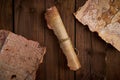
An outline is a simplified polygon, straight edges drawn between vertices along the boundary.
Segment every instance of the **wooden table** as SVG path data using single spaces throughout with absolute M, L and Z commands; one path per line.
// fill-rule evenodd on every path
M 120 80 L 120 52 L 119 52 L 114 48 L 110 45 L 106 43 L 95 33 L 90 32 L 87 26 L 84 26 L 80 23 L 74 18 L 73 13 L 77 10 L 79 6 L 82 6 L 85 2 L 85 0 L 0 0 L 0 29 L 6 29 L 14 32 L 21 35 L 25 36 L 26 38 L 34 40 L 39 42 L 42 46 L 46 46 L 47 48 L 47 52 L 44 58 L 43 64 L 41 64 L 38 70 L 36 80 Z M 68 33 L 72 40 L 73 45 L 79 50 L 79 56 L 78 54 L 79 59 L 81 62 L 82 68 L 79 70 L 75 72 L 69 70 L 67 66 L 66 59 L 61 50 L 59 46 L 58 40 L 51 30 L 48 29 L 44 17 L 45 9 L 53 5 L 56 5 L 60 13 L 67 30 Z

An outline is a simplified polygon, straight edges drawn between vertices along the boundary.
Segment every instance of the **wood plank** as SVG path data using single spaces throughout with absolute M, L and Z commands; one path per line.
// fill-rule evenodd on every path
M 106 51 L 105 52 L 106 47 L 106 43 L 99 37 L 98 37 L 97 33 L 94 33 L 90 32 L 90 31 L 87 26 L 84 26 L 77 21 L 76 24 L 76 45 L 80 52 L 80 53 L 79 57 L 82 65 L 82 67 L 80 71 L 77 71 L 76 76 L 76 80 L 90 80 L 88 79 L 97 80 L 104 80 L 105 76 L 105 71 L 106 65 L 105 61 Z M 77 0 L 76 3 L 76 7 L 77 9 L 85 3 L 87 1 Z
M 44 42 L 44 27 L 45 23 L 44 18 L 44 11 L 45 9 L 44 0 L 13 0 L 15 1 L 14 3 L 15 7 L 14 11 L 15 10 L 14 14 L 15 14 L 14 20 L 15 22 L 15 33 L 22 35 L 29 39 L 31 39 L 39 42 L 41 46 L 45 45 Z M 38 70 L 36 79 L 39 80 L 39 79 L 44 80 L 45 80 L 46 76 L 44 75 L 46 75 L 45 70 L 45 58 L 42 65 L 41 64 L 39 69 L 40 70 Z
M 91 41 L 91 33 L 88 28 L 87 26 L 83 26 L 81 23 L 76 20 L 76 47 L 79 51 L 79 55 L 78 56 L 81 63 L 81 67 L 82 65 L 81 69 L 76 72 L 76 80 L 90 80 L 91 78 L 91 58 L 90 54 L 92 53 L 92 49 L 91 44 L 92 46 Z M 76 10 L 85 3 L 85 0 L 76 0 Z
M 12 0 L 0 0 L 0 29 L 12 30 L 11 31 L 13 30 L 13 17 L 12 13 L 13 15 L 12 10 Z
M 108 45 L 107 50 L 106 63 L 106 80 L 120 80 L 120 52 L 114 48 L 110 45 Z
M 90 55 L 92 51 L 91 46 L 90 42 L 91 44 L 91 35 L 89 34 L 91 34 L 89 30 L 87 29 L 89 28 L 84 28 L 84 26 L 82 26 L 78 21 L 76 24 L 76 35 L 77 33 L 76 38 L 76 47 L 79 51 L 79 55 L 78 56 L 81 63 L 81 67 L 82 65 L 81 69 L 76 72 L 76 80 L 87 80 L 91 79 L 91 59 Z
M 91 58 L 91 76 L 92 80 L 104 80 L 106 76 L 106 71 L 105 73 L 106 69 L 106 63 L 105 59 L 106 55 L 106 42 L 101 39 L 97 34 L 98 33 L 92 33 L 92 53 L 90 54 Z
M 68 34 L 72 41 L 73 47 L 74 45 L 75 32 L 75 28 L 74 24 L 75 26 L 74 22 L 75 23 L 73 14 L 75 7 L 75 0 L 56 0 L 56 5 L 59 11 L 64 24 L 67 32 L 68 32 Z M 74 80 L 74 71 L 70 71 L 68 67 L 67 66 L 66 56 L 65 58 L 64 54 L 61 50 L 60 48 L 59 50 L 59 55 L 58 53 L 59 57 L 58 56 L 59 60 L 59 80 Z
M 45 26 L 45 44 L 47 48 L 46 61 L 46 79 L 44 80 L 59 80 L 58 77 L 59 79 L 58 75 L 59 77 L 59 70 L 58 72 L 59 68 L 58 61 L 59 48 L 59 44 L 57 39 L 52 30 L 48 29 L 47 24 Z M 55 4 L 54 0 L 46 0 L 46 9 L 50 8 L 52 6 Z

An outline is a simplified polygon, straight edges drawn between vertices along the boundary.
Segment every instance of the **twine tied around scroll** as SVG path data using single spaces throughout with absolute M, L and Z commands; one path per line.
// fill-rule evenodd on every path
M 45 18 L 47 22 L 48 28 L 53 30 L 59 41 L 60 45 L 60 47 L 65 55 L 67 59 L 67 64 L 70 69 L 75 71 L 79 69 L 81 66 L 77 57 L 76 52 L 75 54 L 75 49 L 73 48 L 72 43 L 67 33 L 61 18 L 57 9 L 54 5 L 53 7 L 52 7 L 48 9 L 47 10 L 45 14 Z
M 60 44 L 68 40 L 70 40 L 69 36 L 68 38 L 63 39 L 59 40 L 59 42 Z M 76 48 L 73 49 L 75 50 L 77 57 L 79 54 L 79 50 Z
M 68 40 L 70 40 L 69 36 L 68 38 L 63 39 L 59 40 L 59 42 L 60 44 Z

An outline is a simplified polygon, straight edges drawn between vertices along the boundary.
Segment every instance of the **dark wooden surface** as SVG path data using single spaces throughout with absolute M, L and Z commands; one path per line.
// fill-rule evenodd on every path
M 120 52 L 118 51 L 109 44 L 106 43 L 95 33 L 90 32 L 87 26 L 84 26 L 80 23 L 74 18 L 73 13 L 77 10 L 79 6 L 82 6 L 85 2 L 87 0 L 0 0 L 0 29 L 4 29 L 9 30 L 21 35 L 25 36 L 26 38 L 34 40 L 39 42 L 42 46 L 46 46 L 47 48 L 47 52 L 44 58 L 43 64 L 41 64 L 37 72 L 36 80 L 120 80 Z M 80 61 L 81 62 L 82 68 L 75 72 L 68 69 L 66 59 L 59 46 L 58 40 L 51 30 L 48 29 L 44 17 L 45 10 L 54 5 L 56 5 L 60 13 L 64 23 L 67 31 L 72 40 L 73 46 L 79 50 L 79 54 L 78 57 Z

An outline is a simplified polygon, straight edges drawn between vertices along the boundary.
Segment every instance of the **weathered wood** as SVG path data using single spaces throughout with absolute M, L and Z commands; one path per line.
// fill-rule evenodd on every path
M 14 14 L 15 28 L 15 33 L 22 35 L 28 38 L 29 39 L 31 39 L 39 42 L 41 44 L 39 45 L 44 45 L 44 27 L 45 23 L 44 18 L 44 11 L 45 9 L 44 0 L 14 0 L 14 4 L 15 6 L 14 10 L 15 10 L 14 12 L 15 16 Z M 36 79 L 38 80 L 40 80 L 38 79 L 45 80 L 46 77 L 45 74 L 46 76 L 45 71 L 45 58 L 43 62 L 43 63 L 38 70 Z
M 4 29 L 13 31 L 13 18 L 12 5 L 13 5 L 12 0 L 0 0 L 0 29 Z
M 92 80 L 104 80 L 106 76 L 106 71 L 105 73 L 106 69 L 106 64 L 105 60 L 106 54 L 106 43 L 96 34 L 98 33 L 92 33 L 92 53 L 90 54 L 91 58 L 91 74 Z
M 120 80 L 120 52 L 114 48 L 110 45 L 108 46 L 106 52 L 107 50 L 106 59 L 106 80 Z
M 88 29 L 89 28 L 84 28 L 81 24 L 77 22 L 76 25 L 76 35 L 77 33 L 76 38 L 76 47 L 79 51 L 79 55 L 78 56 L 81 62 L 81 66 L 82 66 L 80 70 L 76 72 L 76 80 L 87 80 L 91 79 L 91 73 L 90 75 L 91 71 L 91 59 L 90 55 L 92 51 L 91 46 L 90 42 L 91 44 L 91 35 L 89 34 L 91 34 Z
M 73 15 L 71 14 L 76 11 L 73 10 L 76 9 L 76 10 L 86 2 L 86 0 L 4 0 L 0 0 L 0 29 L 6 29 L 11 31 L 15 30 L 15 33 L 22 35 L 28 38 L 28 39 L 32 39 L 39 42 L 41 45 L 45 45 L 47 48 L 47 53 L 44 59 L 43 64 L 41 64 L 39 69 L 38 70 L 36 80 L 105 80 L 103 79 L 110 80 L 120 80 L 120 75 L 119 77 L 120 72 L 119 67 L 120 69 L 120 52 L 118 51 L 110 45 L 107 44 L 95 33 L 90 32 L 87 26 L 84 26 L 76 20 L 75 20 Z M 78 54 L 79 59 L 81 62 L 82 68 L 75 73 L 74 72 L 69 70 L 67 66 L 67 62 L 65 57 L 59 46 L 59 43 L 56 37 L 53 33 L 53 31 L 49 30 L 47 27 L 46 22 L 44 18 L 44 12 L 46 11 L 44 10 L 54 5 L 56 5 L 59 11 L 68 33 L 71 38 L 73 44 L 79 51 L 79 56 Z M 14 29 L 12 25 L 15 25 Z M 14 5 L 13 6 L 13 1 L 14 1 Z M 14 6 L 14 11 L 13 9 Z M 14 24 L 13 23 L 14 20 Z
M 48 29 L 47 24 L 45 26 L 45 44 L 47 48 L 46 59 L 46 67 L 45 65 L 46 69 L 46 80 L 59 80 L 59 70 L 58 59 L 59 55 L 58 57 L 59 51 L 59 44 L 57 39 L 53 32 L 53 31 Z M 47 9 L 54 5 L 55 4 L 54 0 L 46 0 L 46 9 Z
M 75 7 L 75 0 L 56 0 L 56 5 L 58 9 L 61 16 L 63 22 L 65 26 L 67 32 L 72 41 L 73 47 L 74 47 L 75 30 L 74 23 L 75 23 L 73 14 Z M 59 51 L 59 55 L 58 53 L 59 57 L 59 79 L 62 80 L 74 80 L 74 72 L 69 70 L 68 66 L 67 68 L 67 63 L 66 58 L 60 48 Z
M 91 78 L 91 58 L 90 54 L 92 53 L 92 49 L 91 45 L 92 47 L 91 40 L 91 33 L 88 28 L 87 26 L 83 26 L 81 23 L 76 20 L 76 47 L 79 51 L 79 55 L 78 56 L 81 62 L 81 66 L 82 66 L 80 70 L 76 72 L 76 80 L 90 80 Z M 86 2 L 82 0 L 81 0 L 76 0 L 76 10 Z
M 86 27 L 88 26 L 83 26 L 83 25 L 77 22 L 76 23 L 76 45 L 80 52 L 80 55 L 79 56 L 82 62 L 82 64 L 81 62 L 82 66 L 81 70 L 76 73 L 76 79 L 78 80 L 82 79 L 80 80 L 90 80 L 88 79 L 97 80 L 104 80 L 105 76 L 105 66 L 106 68 L 105 59 L 105 52 L 106 54 L 105 49 L 106 45 L 105 45 L 106 43 L 99 38 L 101 37 L 97 37 L 99 36 L 95 33 L 90 32 L 88 28 Z M 82 6 L 85 2 L 86 1 L 78 0 L 76 2 L 76 7 L 78 10 L 78 7 Z

